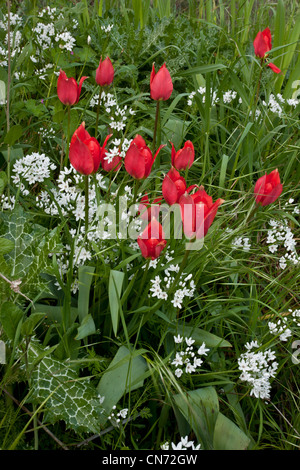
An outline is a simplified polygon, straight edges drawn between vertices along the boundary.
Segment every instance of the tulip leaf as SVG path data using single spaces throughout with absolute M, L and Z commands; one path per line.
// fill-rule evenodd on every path
M 145 350 L 130 351 L 126 346 L 121 346 L 110 364 L 108 368 L 102 376 L 98 385 L 97 390 L 101 397 L 104 397 L 103 406 L 105 410 L 105 413 L 101 414 L 100 419 L 101 424 L 104 424 L 114 405 L 116 405 L 125 393 L 130 392 L 142 386 L 144 381 L 146 370 L 147 372 L 147 364 L 145 360 L 141 355 Z
M 250 442 L 249 438 L 239 427 L 222 413 L 218 413 L 217 419 L 215 424 L 213 440 L 213 450 L 246 450 Z
M 91 314 L 87 314 L 83 319 L 80 326 L 78 328 L 78 333 L 75 338 L 76 340 L 80 340 L 85 338 L 90 335 L 95 333 L 96 329 L 94 321 Z
M 112 322 L 113 330 L 115 335 L 117 335 L 118 326 L 119 320 L 119 314 L 120 298 L 122 287 L 124 277 L 124 273 L 116 270 L 111 270 L 109 280 L 109 302 Z
M 6 172 L 2 171 L 0 173 L 0 195 L 2 194 L 7 184 L 7 177 Z

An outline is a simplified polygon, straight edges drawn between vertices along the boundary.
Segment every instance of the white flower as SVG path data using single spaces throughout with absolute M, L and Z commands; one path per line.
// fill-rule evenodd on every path
M 186 343 L 189 347 L 190 346 L 196 341 L 190 337 L 191 338 L 185 338 Z
M 176 336 L 174 336 L 174 342 L 177 343 L 181 343 L 183 341 L 183 337 L 178 334 L 176 338 Z
M 205 345 L 204 341 L 198 350 L 198 354 L 201 355 L 207 355 L 206 353 L 210 350 L 206 348 L 206 343 Z

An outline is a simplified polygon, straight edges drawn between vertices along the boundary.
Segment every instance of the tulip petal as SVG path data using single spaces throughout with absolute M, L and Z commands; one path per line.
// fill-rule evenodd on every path
M 167 204 L 172 205 L 177 202 L 177 189 L 175 184 L 171 179 L 168 174 L 167 174 L 164 179 L 162 185 L 162 193 Z
M 283 185 L 282 184 L 278 184 L 278 185 L 274 187 L 270 193 L 264 196 L 264 197 L 261 201 L 261 205 L 264 206 L 268 205 L 274 202 L 281 194 L 283 189 Z
M 77 90 L 77 101 L 75 102 L 78 102 L 80 97 L 82 85 L 84 80 L 85 80 L 90 77 L 86 76 L 85 76 L 81 78 L 79 82 L 79 84 Z
M 279 73 L 281 73 L 281 69 L 280 69 L 274 64 L 269 62 L 268 64 L 267 62 L 267 66 L 269 66 L 273 71 L 274 72 L 278 74 Z
M 94 169 L 94 161 L 92 156 L 89 150 L 87 145 L 84 143 L 77 137 L 71 145 L 70 144 L 69 155 L 70 163 L 79 173 L 87 175 L 93 173 Z

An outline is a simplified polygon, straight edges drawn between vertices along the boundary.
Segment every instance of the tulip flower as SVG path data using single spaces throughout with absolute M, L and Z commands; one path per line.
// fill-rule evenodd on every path
M 154 199 L 152 204 L 150 203 L 149 198 L 147 192 L 141 199 L 139 207 L 138 215 L 140 215 L 141 219 L 150 221 L 154 216 L 156 220 L 157 219 L 159 214 L 159 207 L 163 198 L 161 197 Z
M 195 237 L 198 239 L 203 238 L 207 233 L 216 215 L 218 208 L 225 201 L 219 198 L 213 203 L 212 197 L 207 194 L 201 185 L 199 189 L 195 194 L 191 195 L 186 192 L 180 197 L 179 202 L 185 235 L 189 238 Z
M 62 69 L 60 72 L 57 82 L 57 91 L 58 97 L 63 104 L 66 105 L 71 106 L 77 103 L 79 100 L 80 95 L 83 81 L 89 77 L 86 76 L 82 77 L 79 82 L 79 85 L 73 77 L 68 78 L 66 74 Z
M 141 250 L 141 253 L 144 258 L 153 260 L 159 257 L 162 251 L 165 247 L 167 243 L 163 230 L 162 225 L 153 217 L 147 226 L 139 237 L 138 236 L 137 242 Z
M 267 53 L 272 49 L 271 40 L 272 40 L 271 35 L 270 29 L 266 28 L 265 30 L 261 31 L 259 31 L 255 38 L 253 43 L 255 55 L 260 58 L 264 60 L 267 56 Z M 267 61 L 267 66 L 268 66 L 276 73 L 280 73 L 281 71 L 275 64 L 268 62 Z
M 173 90 L 173 86 L 171 77 L 169 72 L 164 63 L 157 73 L 155 72 L 155 68 L 153 63 L 150 79 L 150 95 L 152 99 L 157 101 L 164 100 L 164 101 L 169 99 L 171 95 Z
M 270 173 L 271 174 L 266 174 L 258 179 L 255 185 L 254 190 L 255 200 L 257 204 L 264 206 L 268 205 L 272 203 L 279 197 L 282 192 L 283 187 L 280 181 L 280 176 L 277 168 Z
M 101 57 L 99 65 L 96 71 L 96 75 L 95 79 L 97 84 L 101 86 L 101 87 L 110 85 L 113 81 L 114 77 L 114 70 L 113 66 L 109 57 L 107 57 L 103 62 Z
M 74 133 L 71 140 L 69 151 L 69 157 L 71 165 L 80 173 L 86 175 L 94 173 L 98 170 L 100 163 L 102 150 L 97 140 L 88 133 L 85 129 L 85 124 L 84 121 Z
M 135 179 L 140 180 L 148 177 L 151 171 L 154 162 L 156 158 L 162 147 L 166 145 L 161 145 L 158 149 L 153 158 L 152 152 L 146 144 L 144 139 L 140 135 L 136 135 L 136 137 L 132 141 L 129 148 L 126 153 L 124 161 L 125 168 L 128 173 Z
M 171 158 L 172 166 L 178 170 L 184 170 L 188 168 L 190 168 L 194 161 L 194 147 L 192 142 L 190 141 L 186 141 L 183 148 L 178 150 L 176 153 L 173 143 L 171 143 L 172 145 Z
M 185 193 L 187 187 L 185 179 L 183 178 L 175 168 L 171 168 L 171 169 L 166 175 L 163 181 L 162 186 L 162 193 L 165 200 L 167 204 L 172 205 L 179 202 L 180 197 Z

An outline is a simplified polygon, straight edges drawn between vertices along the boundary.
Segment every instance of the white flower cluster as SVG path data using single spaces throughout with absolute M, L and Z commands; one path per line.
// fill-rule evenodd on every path
M 196 353 L 194 351 L 193 343 L 196 341 L 191 338 L 183 337 L 179 335 L 174 337 L 175 343 L 183 345 L 185 340 L 186 348 L 176 352 L 175 358 L 171 361 L 171 365 L 175 366 L 175 374 L 179 379 L 184 372 L 190 374 L 196 372 L 198 368 L 202 365 L 203 361 L 201 357 L 197 357 Z M 197 352 L 199 356 L 207 355 L 208 350 L 206 347 L 204 341 L 200 347 L 199 347 Z
M 236 237 L 233 242 L 233 247 L 237 249 L 239 248 L 242 249 L 247 252 L 250 251 L 251 247 L 251 245 L 249 241 L 250 240 L 249 237 L 243 237 L 239 236 L 241 237 Z
M 168 292 L 169 288 L 173 285 L 176 275 L 179 271 L 180 267 L 178 264 L 171 264 L 164 269 L 164 276 L 163 281 L 159 275 L 156 275 L 154 279 L 151 280 L 152 285 L 149 290 L 151 297 L 156 297 L 159 299 L 167 300 L 169 295 Z M 186 297 L 192 298 L 194 294 L 196 287 L 194 280 L 192 278 L 192 274 L 187 275 L 186 273 L 182 273 L 178 282 L 178 287 L 173 296 L 171 302 L 175 308 L 182 308 L 183 302 Z M 165 258 L 167 263 L 173 259 L 171 255 L 175 252 L 172 250 L 169 255 L 169 249 L 165 253 Z M 158 260 L 156 259 L 149 266 L 156 268 Z M 161 265 L 163 268 L 164 264 Z M 162 282 L 164 284 L 162 287 Z
M 57 180 L 57 188 L 52 189 L 53 196 L 55 200 L 55 203 L 46 191 L 42 191 L 38 197 L 37 195 L 37 206 L 44 210 L 46 214 L 55 215 L 59 215 L 58 205 L 64 216 L 74 216 L 76 221 L 83 220 L 85 219 L 85 198 L 83 188 L 84 176 L 80 174 L 71 166 L 68 168 L 61 170 Z M 95 215 L 97 208 L 96 189 L 94 180 L 90 179 L 89 198 L 89 220 L 92 220 Z M 103 175 L 98 172 L 95 176 L 96 182 L 99 188 L 106 188 Z
M 268 230 L 266 243 L 269 245 L 269 251 L 273 253 L 277 252 L 279 248 L 285 249 L 286 251 L 285 255 L 280 257 L 279 261 L 279 265 L 281 269 L 285 269 L 289 261 L 296 266 L 300 261 L 300 257 L 296 251 L 296 241 L 286 219 L 280 222 L 273 219 L 269 221 L 269 224 L 272 228 Z
M 188 101 L 187 102 L 188 106 L 192 106 L 194 97 L 197 93 L 202 96 L 201 97 L 203 105 L 205 103 L 206 95 L 206 87 L 204 86 L 200 86 L 197 91 L 192 91 L 188 97 Z M 232 90 L 228 90 L 222 95 L 222 100 L 224 104 L 228 104 L 232 102 L 236 97 L 237 96 L 237 92 Z M 218 90 L 215 91 L 214 92 L 212 88 L 210 89 L 211 105 L 213 106 L 220 101 L 219 97 L 217 96 L 218 92 Z
M 43 153 L 42 154 L 35 152 L 16 161 L 13 166 L 12 171 L 13 174 L 12 179 L 13 183 L 17 185 L 25 180 L 30 185 L 43 182 L 45 179 L 50 177 L 50 171 L 56 169 L 56 165 L 50 161 L 50 158 Z
M 201 444 L 194 445 L 194 441 L 189 441 L 188 435 L 184 437 L 181 437 L 181 438 L 178 444 L 173 444 L 175 443 L 171 442 L 171 449 L 174 450 L 200 450 L 201 446 Z M 170 450 L 170 444 L 168 441 L 160 445 L 162 450 Z
M 259 345 L 256 340 L 245 344 L 247 351 L 238 358 L 238 369 L 242 372 L 239 378 L 241 381 L 245 381 L 251 387 L 250 396 L 267 400 L 270 399 L 270 394 L 271 388 L 270 379 L 276 375 L 278 365 L 274 351 L 268 349 L 264 351 L 259 351 Z
M 128 414 L 128 408 L 125 408 L 121 410 L 115 415 L 116 405 L 114 405 L 112 409 L 113 409 L 108 418 L 114 425 L 119 425 L 121 421 L 121 417 L 123 419 L 126 419 Z
M 279 336 L 280 341 L 286 342 L 288 338 L 292 336 L 292 330 L 288 327 L 292 327 L 294 323 L 298 328 L 300 325 L 300 309 L 293 311 L 289 308 L 289 315 L 285 316 L 281 316 L 275 321 L 268 321 L 268 325 L 270 333 L 274 335 Z
M 269 98 L 268 102 L 264 101 L 262 101 L 263 106 L 268 109 L 274 114 L 278 114 L 278 117 L 282 117 L 286 114 L 284 108 L 283 110 L 283 105 L 287 104 L 287 105 L 292 107 L 294 108 L 298 105 L 300 101 L 292 98 L 290 99 L 285 100 L 279 92 L 275 97 L 275 95 L 271 93 L 269 97 Z
M 118 104 L 116 99 L 114 95 L 110 93 L 103 92 L 101 96 L 101 105 L 103 105 L 105 109 L 105 112 L 109 115 L 110 119 L 110 128 L 115 130 L 120 131 L 124 130 L 126 126 L 126 122 L 130 114 L 131 115 L 135 115 L 135 111 L 131 108 L 129 108 L 126 104 L 122 109 Z M 94 107 L 98 105 L 99 95 L 94 95 L 90 101 L 90 107 Z
M 21 16 L 17 14 L 10 12 L 10 26 L 14 26 L 21 27 L 23 22 L 23 20 Z M 4 21 L 0 20 L 0 29 L 7 30 L 7 28 L 8 14 L 4 14 L 3 16 L 3 20 Z
M 132 140 L 133 139 L 130 139 L 124 138 L 122 142 L 121 139 L 115 139 L 111 142 L 114 148 L 110 148 L 106 150 L 106 153 L 103 159 L 108 161 L 108 163 L 111 163 L 114 157 L 117 156 L 124 158 Z
M 106 25 L 108 26 L 103 25 L 101 26 L 101 30 L 102 30 L 107 33 L 111 31 L 113 29 L 114 25 L 112 24 L 110 25 Z

